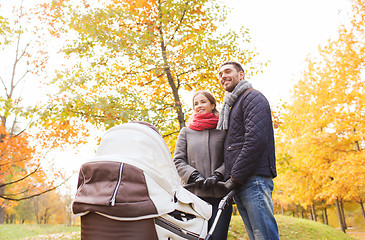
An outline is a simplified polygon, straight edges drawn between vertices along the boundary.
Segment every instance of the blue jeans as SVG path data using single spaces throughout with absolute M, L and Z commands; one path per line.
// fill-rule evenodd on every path
M 226 240 L 229 228 L 229 226 L 232 214 L 232 204 L 227 204 L 221 214 L 210 240 Z M 212 205 L 212 215 L 208 222 L 208 231 L 209 231 L 214 221 L 217 214 L 218 210 L 219 203 L 221 199 L 213 198 L 201 198 Z
M 238 210 L 244 223 L 247 234 L 250 240 L 275 240 L 279 239 L 278 233 L 278 229 L 274 214 L 272 200 L 272 193 L 274 185 L 271 177 L 255 176 L 251 176 L 242 186 L 238 188 L 238 191 L 234 199 L 237 205 Z

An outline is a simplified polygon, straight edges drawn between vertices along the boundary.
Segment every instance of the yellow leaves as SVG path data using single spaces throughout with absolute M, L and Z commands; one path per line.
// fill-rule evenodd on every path
M 73 145 L 83 144 L 86 140 L 89 135 L 88 129 L 86 128 L 84 124 L 76 122 L 73 120 L 61 120 L 57 121 L 47 121 L 45 127 L 40 131 L 35 134 L 35 138 L 39 140 L 40 146 L 44 149 L 63 148 L 66 144 Z
M 300 199 L 301 204 L 307 205 L 317 200 L 324 200 L 330 203 L 337 197 L 350 200 L 364 193 L 365 173 L 364 169 L 365 161 L 364 153 L 365 139 L 364 103 L 365 95 L 364 89 L 365 85 L 364 77 L 362 72 L 365 61 L 364 51 L 365 43 L 361 36 L 364 36 L 364 28 L 358 28 L 363 22 L 353 22 L 353 25 L 348 28 L 343 27 L 339 29 L 339 39 L 330 40 L 327 45 L 319 48 L 319 58 L 307 58 L 307 67 L 295 87 L 292 103 L 284 107 L 281 119 L 282 123 L 277 130 L 277 138 L 278 168 L 283 176 L 279 175 L 276 181 L 281 191 Z M 362 18 L 364 13 L 353 11 L 354 19 Z M 363 8 L 363 0 L 360 6 L 355 5 L 362 1 L 354 1 L 354 9 Z M 280 156 L 291 156 L 288 161 L 280 161 Z M 291 182 L 293 186 L 288 186 L 287 181 Z
M 220 2 L 202 0 L 196 1 L 118 0 L 112 0 L 96 6 L 85 7 L 76 3 L 74 8 L 65 8 L 62 18 L 65 23 L 62 28 L 77 37 L 74 43 L 68 46 L 67 53 L 76 57 L 78 63 L 58 75 L 54 82 L 60 86 L 61 94 L 66 93 L 65 96 L 55 97 L 43 117 L 50 128 L 55 129 L 60 133 L 64 126 L 58 126 L 56 122 L 74 119 L 107 128 L 116 124 L 136 119 L 150 121 L 158 127 L 166 135 L 172 134 L 171 143 L 177 135 L 177 130 L 184 125 L 184 112 L 189 110 L 187 106 L 182 106 L 183 112 L 179 106 L 185 102 L 181 99 L 183 90 L 191 91 L 206 89 L 214 93 L 220 102 L 224 96 L 216 75 L 219 64 L 231 57 L 236 58 L 244 64 L 250 64 L 256 56 L 256 52 L 243 50 L 239 46 L 248 39 L 247 34 L 231 32 L 225 35 L 216 32 L 218 22 L 224 19 L 226 14 Z M 252 72 L 261 65 L 253 63 Z

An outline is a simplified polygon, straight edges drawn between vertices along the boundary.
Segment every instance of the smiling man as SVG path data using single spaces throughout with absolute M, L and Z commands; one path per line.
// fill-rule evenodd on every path
M 238 62 L 227 62 L 222 64 L 219 73 L 220 82 L 226 93 L 224 98 L 224 102 L 217 129 L 227 130 L 224 145 L 224 159 L 227 177 L 226 186 L 229 189 L 236 189 L 236 195 L 234 198 L 243 221 L 250 240 L 274 240 L 279 239 L 277 223 L 274 217 L 272 199 L 273 183 L 273 179 L 276 175 L 274 137 L 270 106 L 263 94 L 256 90 L 252 89 L 252 85 L 248 81 L 244 79 L 245 75 L 243 68 Z

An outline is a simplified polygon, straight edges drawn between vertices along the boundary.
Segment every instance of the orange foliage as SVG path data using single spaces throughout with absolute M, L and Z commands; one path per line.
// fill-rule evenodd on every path
M 10 175 L 14 172 L 14 168 L 18 168 L 21 173 L 25 173 L 27 164 L 31 158 L 33 153 L 34 153 L 34 149 L 29 146 L 26 138 L 25 133 L 17 137 L 11 135 L 7 132 L 2 124 L 0 126 L 1 141 L 0 142 L 0 150 L 1 154 L 0 161 L 0 166 L 1 170 L 0 177 L 0 181 L 2 184 L 5 180 L 5 177 Z
M 0 198 L 1 204 L 5 200 L 18 200 L 22 198 L 30 196 L 33 194 L 37 194 L 50 188 L 53 186 L 53 181 L 48 179 L 41 164 L 41 158 L 34 147 L 30 146 L 31 137 L 24 132 L 17 136 L 12 135 L 7 132 L 1 123 L 0 130 L 1 137 L 0 148 L 1 151 L 0 164 L 1 171 L 0 176 L 0 187 L 5 191 L 1 191 Z M 16 203 L 7 201 L 5 204 L 8 208 L 16 205 Z M 55 175 L 55 177 L 59 176 L 60 172 Z

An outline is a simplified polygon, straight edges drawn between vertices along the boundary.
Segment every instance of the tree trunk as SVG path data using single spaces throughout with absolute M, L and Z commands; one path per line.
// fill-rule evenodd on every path
M 324 224 L 328 225 L 328 218 L 326 206 L 323 210 L 324 222 Z
M 340 229 L 344 232 L 346 233 L 345 226 L 344 228 L 343 221 L 344 223 L 343 219 L 342 212 L 340 208 L 340 204 L 338 198 L 336 198 L 335 203 L 337 212 L 338 220 L 340 225 Z
M 67 221 L 66 219 L 67 223 L 66 225 L 68 226 L 72 226 L 72 213 L 71 212 L 67 210 Z
M 182 110 L 182 106 L 180 98 L 178 92 L 178 90 L 175 85 L 173 78 L 171 74 L 170 68 L 166 68 L 165 71 L 166 72 L 169 83 L 173 91 L 174 100 L 175 102 L 175 106 L 178 118 L 180 128 L 181 130 L 184 126 L 185 128 L 185 123 L 184 114 Z
M 324 225 L 325 223 L 325 218 L 323 210 L 322 211 L 322 216 L 321 214 L 322 222 Z
M 238 215 L 238 210 L 235 204 L 233 207 L 233 215 L 236 215 L 234 216 Z
M 299 206 L 297 205 L 295 205 L 295 214 L 298 218 L 299 216 Z
M 174 103 L 176 110 L 180 127 L 180 129 L 184 127 L 185 127 L 185 123 L 184 114 L 182 110 L 182 106 L 178 92 L 178 85 L 176 85 L 173 76 L 172 77 L 170 66 L 168 61 L 165 42 L 164 35 L 161 24 L 158 27 L 158 28 L 160 35 L 160 43 L 162 56 L 164 64 L 164 71 L 168 80 L 168 82 L 172 90 L 173 95 L 175 103 Z M 161 3 L 159 3 L 159 12 L 160 16 L 162 14 Z
M 362 199 L 360 197 L 360 202 L 359 202 L 361 207 L 364 220 L 365 220 L 365 211 Z
M 3 224 L 5 220 L 5 211 L 4 204 L 3 202 L 0 206 L 0 224 Z M 4 191 L 5 191 L 4 187 L 0 187 L 0 195 L 4 195 Z M 0 140 L 1 142 L 1 138 L 0 136 Z M 0 167 L 0 171 L 1 173 L 1 169 Z M 1 185 L 1 181 L 0 183 Z
M 342 200 L 339 201 L 339 202 L 342 215 L 343 224 L 345 229 L 347 229 L 346 219 L 345 216 L 343 204 Z
M 284 209 L 282 205 L 280 205 L 281 209 L 281 214 L 284 215 Z
M 49 208 L 46 208 L 44 213 L 43 220 L 43 224 L 47 224 L 47 223 L 49 217 L 48 212 Z
M 36 218 L 37 225 L 38 224 L 40 224 L 39 214 L 38 203 L 38 198 L 36 197 L 33 201 L 35 214 Z
M 1 204 L 0 209 L 0 224 L 4 224 L 5 218 L 5 210 L 3 206 Z
M 315 208 L 314 204 L 311 204 L 311 218 L 313 221 L 317 221 L 317 216 L 316 215 Z

